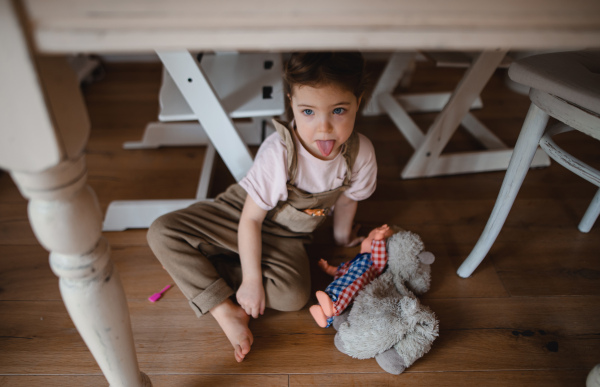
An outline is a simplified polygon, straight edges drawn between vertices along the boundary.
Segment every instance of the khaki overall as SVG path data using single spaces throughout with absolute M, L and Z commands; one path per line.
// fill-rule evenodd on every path
M 198 316 L 204 315 L 212 308 L 232 296 L 241 283 L 242 277 L 237 238 L 238 225 L 247 192 L 237 184 L 233 184 L 213 201 L 198 202 L 187 208 L 161 216 L 151 226 L 148 232 L 148 242 L 154 253 L 187 298 Z M 276 130 L 284 140 L 288 151 L 288 170 L 290 178 L 287 184 L 288 199 L 268 212 L 262 226 L 262 273 L 267 307 L 283 311 L 299 310 L 307 303 L 310 296 L 310 278 L 308 258 L 304 246 L 310 239 L 310 235 L 324 220 L 326 216 L 311 216 L 303 211 L 309 209 L 324 209 L 328 214 L 338 198 L 349 186 L 352 167 L 358 151 L 358 136 L 353 133 L 342 150 L 347 166 L 347 173 L 343 186 L 326 192 L 311 194 L 294 187 L 297 169 L 297 158 L 294 141 L 289 128 L 274 120 Z

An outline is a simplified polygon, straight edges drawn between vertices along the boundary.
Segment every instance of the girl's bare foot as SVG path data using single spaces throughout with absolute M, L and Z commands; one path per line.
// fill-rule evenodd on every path
M 248 326 L 250 318 L 240 306 L 234 304 L 229 298 L 227 300 L 211 309 L 210 312 L 216 320 L 224 332 L 234 348 L 234 355 L 237 362 L 241 362 L 250 351 L 253 340 L 253 336 Z

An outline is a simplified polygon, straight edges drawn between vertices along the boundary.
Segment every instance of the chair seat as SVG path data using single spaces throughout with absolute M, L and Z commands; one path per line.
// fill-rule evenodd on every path
M 524 58 L 512 64 L 509 70 L 509 77 L 516 82 L 551 94 L 594 113 L 600 114 L 600 56 L 600 50 L 586 50 L 580 51 L 542 54 Z

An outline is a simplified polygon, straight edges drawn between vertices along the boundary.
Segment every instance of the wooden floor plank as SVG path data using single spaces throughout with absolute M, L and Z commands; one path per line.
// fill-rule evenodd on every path
M 38 245 L 26 246 L 0 245 L 0 280 L 3 285 L 0 300 L 59 300 L 58 287 L 58 279 L 51 271 L 48 259 L 48 252 Z M 142 300 L 173 281 L 160 264 L 147 245 L 111 245 L 111 258 L 119 271 L 127 297 L 131 300 Z M 433 267 L 432 289 L 423 298 L 482 297 L 504 297 L 508 295 L 490 263 L 483 263 L 477 276 L 467 281 L 453 274 L 459 262 L 444 256 L 439 256 Z M 334 264 L 338 264 L 353 257 L 358 250 L 318 245 L 309 245 L 307 249 L 311 261 L 313 286 L 314 291 L 324 289 L 332 279 L 317 268 L 317 260 L 325 256 Z M 169 297 L 183 297 L 176 287 L 168 292 Z M 143 240 L 142 236 L 137 236 Z
M 550 387 L 583 386 L 588 370 L 581 369 L 579 370 L 563 370 L 559 371 L 549 370 L 530 372 L 514 372 L 508 371 L 478 372 L 467 373 L 461 372 L 412 372 L 408 371 L 400 375 L 379 374 L 359 375 L 354 374 L 294 375 L 290 376 L 290 387 L 321 386 L 359 386 L 364 387 L 379 386 L 383 387 L 420 386 L 452 387 L 473 386 L 500 387 L 510 386 L 521 387 Z
M 597 307 L 600 303 L 600 296 L 580 296 L 570 297 L 557 296 L 553 297 L 518 297 L 496 298 L 446 299 L 424 299 L 422 303 L 428 305 L 436 314 L 439 320 L 442 331 L 449 330 L 472 329 L 505 329 L 514 331 L 517 336 L 526 331 L 541 335 L 545 333 L 571 336 L 582 335 L 592 336 L 596 334 L 600 325 L 600 317 L 596 311 Z
M 288 375 L 159 375 L 148 373 L 152 383 L 153 387 L 184 387 L 217 386 L 272 387 L 288 387 Z M 102 375 L 94 376 L 70 376 L 0 376 L 0 385 L 7 387 L 29 387 L 33 386 L 56 387 L 95 387 L 106 386 L 106 380 Z
M 598 303 L 599 297 L 487 299 L 472 300 L 468 304 L 455 300 L 430 300 L 429 305 L 440 320 L 440 335 L 430 352 L 411 367 L 411 371 L 436 372 L 446 371 L 523 370 L 590 368 L 598 361 L 594 354 L 600 353 L 600 343 L 597 339 L 598 318 L 594 308 Z M 318 328 L 306 308 L 298 312 L 288 313 L 269 311 L 259 320 L 251 322 L 255 342 L 251 353 L 241 365 L 235 362 L 229 342 L 211 316 L 197 319 L 185 301 L 168 299 L 153 304 L 147 301 L 129 301 L 138 356 L 142 368 L 158 373 L 205 374 L 218 373 L 233 374 L 358 373 L 376 373 L 381 371 L 374 360 L 356 360 L 338 352 L 333 344 L 334 330 Z M 61 301 L 17 302 L 2 301 L 0 305 L 0 331 L 5 333 L 0 339 L 0 374 L 84 374 L 97 372 L 97 367 L 73 326 Z M 23 357 L 35 356 L 34 363 L 19 361 Z M 498 310 L 510 311 L 499 316 Z
M 24 200 L 17 202 L 4 202 L 0 203 L 0 245 L 39 245 L 28 219 L 27 214 L 27 202 Z
M 38 245 L 13 246 L 15 245 L 0 245 L 0 300 L 60 300 L 60 295 L 58 289 L 58 279 L 52 272 L 49 265 L 48 252 Z

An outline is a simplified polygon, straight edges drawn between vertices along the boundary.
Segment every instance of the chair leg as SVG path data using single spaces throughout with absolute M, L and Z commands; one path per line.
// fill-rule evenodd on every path
M 537 149 L 539 141 L 543 134 L 549 117 L 545 112 L 532 103 L 529 110 L 513 152 L 509 165 L 493 210 L 483 232 L 471 253 L 458 269 L 457 274 L 464 278 L 469 277 L 483 260 L 497 237 L 504 223 L 513 204 L 522 183 L 527 173 Z
M 600 387 L 600 364 L 597 364 L 590 372 L 586 380 L 586 387 Z
M 578 227 L 581 232 L 585 233 L 589 232 L 597 219 L 600 213 L 600 190 L 599 188 L 585 213 Z

